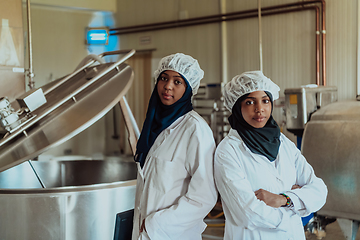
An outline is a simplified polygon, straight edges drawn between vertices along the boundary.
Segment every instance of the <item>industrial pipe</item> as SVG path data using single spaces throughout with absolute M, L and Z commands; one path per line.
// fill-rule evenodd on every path
M 326 85 L 326 48 L 325 12 L 325 0 L 315 0 L 313 1 L 297 2 L 295 3 L 278 5 L 269 7 L 261 8 L 262 14 L 260 15 L 265 16 L 304 10 L 315 9 L 316 13 L 316 81 L 317 85 L 321 85 L 320 82 L 320 34 L 322 34 L 322 85 Z M 161 30 L 170 28 L 192 26 L 196 25 L 207 24 L 225 21 L 229 21 L 255 17 L 257 17 L 258 9 L 253 9 L 249 10 L 241 11 L 231 13 L 208 16 L 188 19 L 184 20 L 172 21 L 149 24 L 110 29 L 110 35 L 117 35 L 149 31 Z M 320 3 L 322 12 L 322 22 L 319 21 L 319 7 L 315 6 L 305 7 L 306 5 Z M 321 24 L 321 31 L 320 33 L 319 24 Z M 287 8 L 284 10 L 279 10 L 279 9 Z
M 33 79 L 34 77 L 33 69 L 32 54 L 32 38 L 31 21 L 30 4 L 30 0 L 26 0 L 27 4 L 27 17 L 28 35 L 28 40 L 29 58 L 29 66 L 28 75 L 29 79 L 28 84 L 29 88 L 32 89 L 35 87 L 35 83 Z
M 258 26 L 259 36 L 259 53 L 260 67 L 260 71 L 263 72 L 263 62 L 262 45 L 262 28 L 261 21 L 262 17 L 261 12 L 261 0 L 258 0 L 258 22 L 259 28 Z
M 320 34 L 319 21 L 320 23 L 319 16 L 319 7 L 315 6 L 314 7 L 316 14 L 316 34 L 316 83 L 318 86 L 321 85 L 320 82 Z
M 357 11 L 358 15 L 358 19 L 357 24 L 358 22 L 357 29 L 358 27 L 357 31 L 358 35 L 357 33 L 357 93 L 356 98 L 359 102 L 360 100 L 360 23 L 360 5 L 358 2 L 358 7 Z
M 323 85 L 326 86 L 326 39 L 325 18 L 325 1 L 323 0 L 321 1 L 322 5 L 322 41 L 322 69 Z
M 197 25 L 215 23 L 225 21 L 237 20 L 246 18 L 257 17 L 257 13 L 258 9 L 253 10 L 249 10 L 217 15 L 208 16 L 204 17 L 194 18 L 183 20 L 164 22 L 149 24 L 132 26 L 126 27 L 109 29 L 110 35 L 117 35 L 150 31 L 162 30 L 170 28 L 182 27 L 193 26 Z M 270 11 L 274 14 L 278 13 L 273 9 L 277 10 L 273 7 L 268 7 L 260 9 L 264 12 Z M 298 10 L 299 12 L 302 8 Z M 261 14 L 264 15 L 266 14 Z
M 228 72 L 227 68 L 228 64 L 228 43 L 227 38 L 228 34 L 227 29 L 227 23 L 226 21 L 222 21 L 220 27 L 221 35 L 220 33 L 221 51 L 221 74 L 222 78 L 221 80 L 222 84 L 221 85 L 221 90 L 228 80 Z M 223 15 L 226 11 L 226 0 L 220 0 L 220 11 Z

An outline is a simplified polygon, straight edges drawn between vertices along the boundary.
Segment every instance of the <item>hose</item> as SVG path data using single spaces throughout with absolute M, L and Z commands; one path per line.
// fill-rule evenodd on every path
M 207 226 L 210 227 L 224 227 L 225 225 L 225 223 L 207 223 Z M 217 219 L 225 214 L 223 213 L 225 212 L 222 212 L 214 216 L 210 214 L 212 213 L 208 213 L 207 217 L 210 219 Z

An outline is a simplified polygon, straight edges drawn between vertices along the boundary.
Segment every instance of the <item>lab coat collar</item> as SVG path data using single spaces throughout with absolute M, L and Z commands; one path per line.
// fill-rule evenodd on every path
M 252 152 L 251 151 L 246 145 L 244 141 L 242 140 L 240 136 L 236 130 L 231 128 L 229 132 L 228 137 L 234 140 L 242 142 L 241 143 L 241 144 L 247 152 L 251 155 L 253 160 L 257 162 L 261 161 L 261 163 L 265 162 L 265 164 L 270 164 L 268 165 L 274 166 L 266 157 L 259 154 L 256 154 Z M 283 139 L 281 134 L 280 136 L 280 149 L 281 147 L 282 143 L 283 145 Z M 279 154 L 280 156 L 280 150 L 279 148 L 279 152 L 277 158 L 273 161 L 280 161 Z

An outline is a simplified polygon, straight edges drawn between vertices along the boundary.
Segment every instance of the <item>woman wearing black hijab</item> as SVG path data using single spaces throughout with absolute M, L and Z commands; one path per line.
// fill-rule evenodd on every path
M 211 129 L 205 121 L 193 109 L 191 99 L 196 94 L 204 74 L 196 60 L 187 55 L 178 53 L 163 58 L 154 74 L 156 82 L 149 104 L 146 117 L 138 143 L 135 158 L 138 168 L 133 231 L 132 240 L 145 239 L 163 240 L 174 239 L 201 240 L 201 235 L 207 226 L 203 220 L 215 205 L 217 197 L 213 174 L 213 157 L 215 150 L 215 143 Z
M 279 127 L 272 116 L 273 106 L 273 101 L 279 97 L 279 87 L 259 71 L 251 71 L 234 77 L 225 87 L 223 93 L 226 106 L 232 114 L 229 118 L 229 122 L 232 128 L 229 133 L 218 146 L 215 155 L 215 178 L 217 187 L 221 197 L 226 220 L 224 240 L 273 240 L 286 239 L 305 240 L 305 236 L 301 218 L 320 209 L 326 203 L 327 189 L 323 181 L 316 177 L 312 168 L 294 144 L 280 132 Z

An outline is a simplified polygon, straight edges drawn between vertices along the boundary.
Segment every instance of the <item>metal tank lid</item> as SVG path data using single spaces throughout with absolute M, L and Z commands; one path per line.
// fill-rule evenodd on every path
M 76 135 L 90 126 L 102 117 L 120 101 L 131 86 L 134 76 L 133 70 L 124 62 L 135 53 L 135 50 L 126 51 L 120 50 L 86 57 L 73 73 L 45 85 L 41 88 L 46 99 L 45 103 L 30 113 L 30 117 L 4 136 L 0 141 L 0 172 L 17 165 L 25 161 L 33 159 L 43 152 L 66 141 Z M 123 55 L 116 63 L 105 63 L 103 57 L 114 54 L 121 54 Z M 18 106 L 19 102 L 12 102 L 11 106 Z M 94 65 L 97 61 L 99 64 Z
M 310 84 L 295 88 L 286 88 L 284 92 L 286 94 L 290 94 L 307 93 L 319 92 L 332 91 L 337 91 L 337 87 L 335 86 L 325 86 L 313 84 Z
M 312 114 L 311 119 L 311 121 L 322 120 L 337 120 L 356 121 L 360 121 L 360 101 L 352 100 L 345 100 L 347 101 L 342 101 L 334 102 L 325 106 L 320 108 L 319 110 Z

